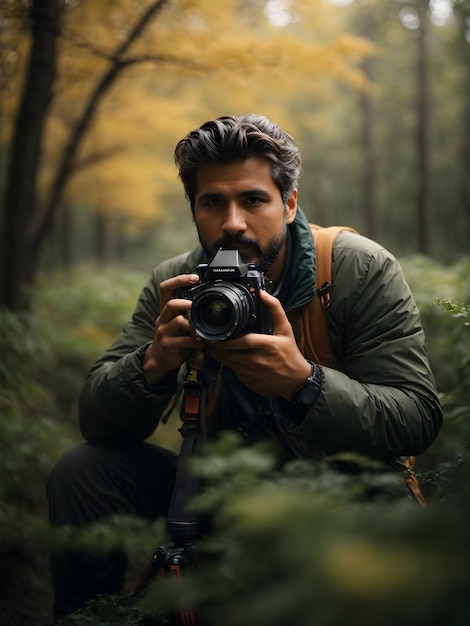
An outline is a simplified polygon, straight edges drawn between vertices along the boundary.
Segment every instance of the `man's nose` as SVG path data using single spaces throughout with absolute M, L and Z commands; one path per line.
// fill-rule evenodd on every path
M 223 227 L 224 232 L 232 234 L 236 234 L 240 232 L 244 232 L 247 226 L 243 209 L 236 203 L 234 202 L 228 205 L 225 216 Z

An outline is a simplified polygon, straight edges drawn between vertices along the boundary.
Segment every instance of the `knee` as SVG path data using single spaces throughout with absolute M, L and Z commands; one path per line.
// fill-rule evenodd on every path
M 73 446 L 65 451 L 55 464 L 52 470 L 48 481 L 47 488 L 48 493 L 57 488 L 62 488 L 62 486 L 70 483 L 76 475 L 83 471 L 87 465 L 87 460 L 88 452 L 87 448 L 88 444 L 84 443 L 80 443 Z
M 47 486 L 50 522 L 55 525 L 84 523 L 100 519 L 117 513 L 140 514 L 153 519 L 159 514 L 167 511 L 172 491 L 176 467 L 174 454 L 157 447 L 144 443 L 121 450 L 112 449 L 88 443 L 80 443 L 67 450 L 59 459 L 52 470 Z

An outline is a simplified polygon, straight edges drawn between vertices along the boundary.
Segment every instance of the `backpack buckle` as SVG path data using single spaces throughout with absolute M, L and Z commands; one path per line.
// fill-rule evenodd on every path
M 322 304 L 325 309 L 329 308 L 331 305 L 331 293 L 333 290 L 333 285 L 327 281 L 321 287 L 317 289 L 317 294 L 320 298 Z

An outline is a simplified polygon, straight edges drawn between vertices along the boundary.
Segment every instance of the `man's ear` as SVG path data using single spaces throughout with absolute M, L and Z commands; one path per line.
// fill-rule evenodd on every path
M 292 192 L 286 202 L 285 208 L 286 216 L 286 223 L 291 224 L 294 220 L 296 215 L 297 209 L 297 204 L 298 192 L 296 188 Z

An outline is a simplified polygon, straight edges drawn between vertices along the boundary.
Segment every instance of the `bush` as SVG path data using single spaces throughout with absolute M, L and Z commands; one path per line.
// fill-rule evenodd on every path
M 0 493 L 2 497 L 0 520 L 3 540 L 21 534 L 18 516 L 45 512 L 45 484 L 53 462 L 72 441 L 78 439 L 77 420 L 77 397 L 91 363 L 110 342 L 134 307 L 136 296 L 144 280 L 131 274 L 123 275 L 116 269 L 105 273 L 95 273 L 80 271 L 73 275 L 56 276 L 54 280 L 42 280 L 35 291 L 34 313 L 17 316 L 7 311 L 0 311 L 0 349 L 2 356 L 0 367 Z
M 452 493 L 447 492 L 446 503 L 435 502 L 425 510 L 410 501 L 369 500 L 366 494 L 382 489 L 384 477 L 373 471 L 352 477 L 339 473 L 325 463 L 293 462 L 281 472 L 273 471 L 274 461 L 265 450 L 240 448 L 226 438 L 207 448 L 207 455 L 197 465 L 206 482 L 205 494 L 197 502 L 201 511 L 213 519 L 213 531 L 196 543 L 200 567 L 184 580 L 157 580 L 145 598 L 144 606 L 147 610 L 170 611 L 177 605 L 202 607 L 205 626 L 309 626 L 314 623 L 323 626 L 392 626 L 398 623 L 402 626 L 439 626 L 443 623 L 453 626 L 463 626 L 470 616 L 468 595 L 470 546 L 468 542 L 470 458 L 462 461 L 458 478 L 454 476 Z
M 15 526 L 16 507 L 28 513 L 42 508 L 44 501 L 44 485 L 51 461 L 57 450 L 67 444 L 68 439 L 64 430 L 58 429 L 54 419 L 58 413 L 58 407 L 53 388 L 47 387 L 44 380 L 48 372 L 53 371 L 56 356 L 48 339 L 48 330 L 43 321 L 33 316 L 18 318 L 7 312 L 1 312 L 0 317 L 0 350 L 3 356 L 0 368 L 0 443 L 1 447 L 0 462 L 0 486 L 4 518 L 8 506 L 12 507 L 12 518 Z M 5 537 L 5 527 L 1 536 Z
M 469 307 L 458 302 L 468 302 L 468 260 L 447 269 L 422 257 L 404 260 L 404 269 L 421 310 L 431 362 L 445 409 L 445 425 L 431 452 L 423 482 L 429 486 L 430 506 L 424 511 L 407 503 L 390 505 L 382 501 L 368 502 L 364 494 L 387 487 L 377 473 L 367 471 L 352 479 L 336 473 L 326 465 L 294 464 L 276 473 L 269 450 L 248 450 L 224 439 L 209 447 L 201 469 L 208 489 L 197 504 L 213 521 L 213 533 L 197 542 L 202 565 L 196 574 L 178 584 L 161 580 L 148 593 L 141 608 L 123 599 L 103 598 L 72 619 L 74 624 L 111 624 L 119 611 L 121 623 L 150 623 L 147 613 L 168 611 L 168 601 L 203 602 L 208 624 L 274 626 L 297 624 L 387 626 L 391 623 L 459 626 L 467 623 L 469 608 L 467 599 L 469 546 L 465 538 L 468 525 L 469 445 Z M 82 542 L 94 549 L 113 543 L 137 551 L 153 550 L 154 529 L 145 529 L 127 520 L 105 522 L 82 537 L 50 534 L 45 517 L 44 485 L 53 462 L 77 436 L 76 398 L 92 361 L 107 347 L 133 310 L 137 296 L 147 277 L 114 268 L 98 273 L 87 268 L 41 281 L 35 291 L 34 314 L 19 317 L 5 311 L 0 313 L 0 447 L 0 528 L 3 548 L 21 543 L 33 552 L 46 546 Z M 158 426 L 158 442 L 176 447 L 181 442 L 171 421 L 167 428 Z
M 468 278 L 470 271 L 470 258 L 463 259 L 451 267 L 445 267 L 426 257 L 415 256 L 405 259 L 402 264 L 406 275 L 419 307 L 426 336 L 428 352 L 444 411 L 444 424 L 440 435 L 425 458 L 429 458 L 431 467 L 436 463 L 452 460 L 470 441 L 470 329 L 468 322 L 469 306 L 461 303 L 470 303 L 470 285 Z

